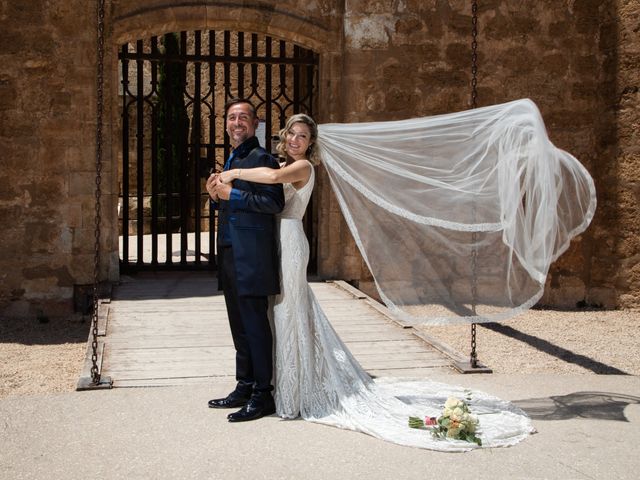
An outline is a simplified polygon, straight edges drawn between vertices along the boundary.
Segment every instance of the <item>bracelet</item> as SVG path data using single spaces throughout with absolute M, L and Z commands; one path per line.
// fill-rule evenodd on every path
M 237 169 L 237 177 L 235 178 L 240 178 L 241 174 L 241 170 L 243 169 Z

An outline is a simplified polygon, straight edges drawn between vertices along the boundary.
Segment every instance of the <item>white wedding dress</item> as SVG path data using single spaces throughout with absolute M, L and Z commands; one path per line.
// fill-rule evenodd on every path
M 425 380 L 371 379 L 337 335 L 327 319 L 307 282 L 306 276 L 309 248 L 302 224 L 302 219 L 313 189 L 315 173 L 310 163 L 311 177 L 305 186 L 298 190 L 288 183 L 284 185 L 286 205 L 279 217 L 279 238 L 281 253 L 281 294 L 274 298 L 273 315 L 275 334 L 275 391 L 276 413 L 283 418 L 296 418 L 300 416 L 306 420 L 365 433 L 397 444 L 443 451 L 462 451 L 478 448 L 475 444 L 457 440 L 435 439 L 428 431 L 408 428 L 408 416 L 439 416 L 449 395 L 464 400 L 469 392 L 460 387 Z M 484 447 L 499 447 L 512 445 L 526 438 L 533 430 L 530 420 L 525 413 L 512 404 L 479 391 L 472 391 L 469 407 L 479 418 L 479 435 Z

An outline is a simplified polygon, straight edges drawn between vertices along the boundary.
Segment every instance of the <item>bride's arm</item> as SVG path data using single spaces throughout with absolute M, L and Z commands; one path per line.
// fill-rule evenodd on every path
M 266 167 L 260 167 L 245 169 L 231 169 L 220 174 L 220 180 L 224 183 L 228 183 L 238 179 L 251 182 L 267 184 L 288 183 L 306 183 L 310 176 L 310 163 L 304 160 L 300 160 L 279 169 L 273 169 Z

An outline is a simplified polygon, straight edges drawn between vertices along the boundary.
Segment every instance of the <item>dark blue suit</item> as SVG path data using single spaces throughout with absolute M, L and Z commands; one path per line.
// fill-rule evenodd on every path
M 219 289 L 223 290 L 236 353 L 236 377 L 239 383 L 238 388 L 260 392 L 272 390 L 271 381 L 273 371 L 272 358 L 272 335 L 267 314 L 269 296 L 280 292 L 278 247 L 275 215 L 284 208 L 284 197 L 282 184 L 271 185 L 248 182 L 238 179 L 234 181 L 229 200 L 220 200 L 218 204 L 211 202 L 219 210 L 217 244 L 219 273 Z M 224 168 L 245 168 L 262 167 L 279 168 L 278 162 L 260 146 L 256 137 L 251 137 L 234 150 L 232 163 Z

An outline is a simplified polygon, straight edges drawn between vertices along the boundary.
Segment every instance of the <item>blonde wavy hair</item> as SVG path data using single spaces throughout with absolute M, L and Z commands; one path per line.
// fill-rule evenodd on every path
M 287 121 L 284 128 L 280 130 L 279 135 L 280 140 L 276 148 L 276 150 L 280 156 L 286 159 L 287 157 L 285 137 L 295 123 L 302 123 L 308 126 L 310 131 L 310 143 L 306 153 L 308 160 L 314 165 L 320 164 L 320 160 L 315 143 L 318 135 L 318 130 L 316 122 L 309 116 L 302 113 L 291 116 Z

